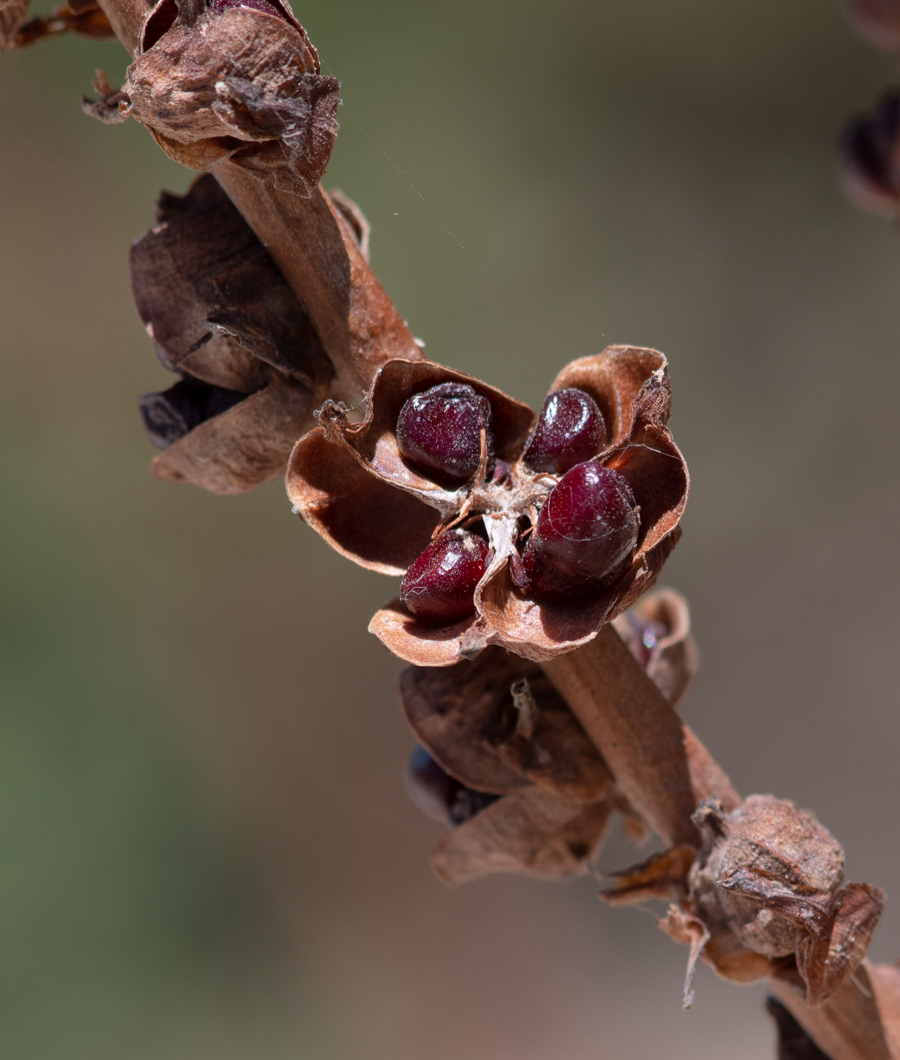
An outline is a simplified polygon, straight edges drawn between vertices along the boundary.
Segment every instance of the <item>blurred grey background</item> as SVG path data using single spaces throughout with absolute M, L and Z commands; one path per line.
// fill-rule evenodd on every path
M 119 46 L 64 38 L 0 59 L 0 1054 L 30 1060 L 283 1060 L 639 1060 L 651 1056 L 761 1060 L 774 1054 L 760 987 L 737 989 L 701 969 L 694 1010 L 679 1008 L 686 952 L 663 937 L 649 915 L 603 908 L 589 879 L 560 886 L 498 876 L 452 891 L 430 874 L 427 855 L 440 830 L 408 804 L 400 777 L 411 742 L 395 701 L 398 665 L 365 630 L 370 614 L 396 587 L 341 560 L 292 517 L 280 483 L 228 500 L 151 480 L 136 398 L 167 383 L 130 302 L 128 244 L 149 225 L 158 189 L 185 190 L 191 176 L 166 160 L 139 126 L 103 127 L 79 111 L 96 66 L 121 79 L 126 60 Z M 893 63 L 852 35 L 835 0 L 725 4 L 696 0 L 417 3 L 308 0 L 297 9 L 330 72 L 344 80 L 341 134 L 325 186 L 340 186 L 371 219 L 375 270 L 433 359 L 470 371 L 537 405 L 562 363 L 619 342 L 657 346 L 669 355 L 675 396 L 673 427 L 694 476 L 685 534 L 662 579 L 689 595 L 704 666 L 683 712 L 744 793 L 770 791 L 812 808 L 846 845 L 848 877 L 879 884 L 900 900 L 898 608 L 900 241 L 886 222 L 856 212 L 837 191 L 833 147 L 843 122 L 898 77 Z M 875 940 L 876 959 L 900 958 L 900 904 L 892 902 Z M 614 839 L 601 863 L 612 870 L 644 856 Z

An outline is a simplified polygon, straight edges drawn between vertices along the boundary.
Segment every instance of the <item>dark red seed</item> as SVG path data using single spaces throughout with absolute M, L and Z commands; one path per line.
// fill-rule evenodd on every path
M 411 798 L 420 809 L 433 818 L 456 825 L 464 823 L 482 809 L 498 799 L 498 795 L 480 792 L 465 786 L 451 776 L 435 761 L 424 747 L 418 744 L 411 754 L 408 762 L 407 785 Z
M 576 465 L 597 455 L 606 443 L 607 435 L 605 423 L 598 405 L 590 395 L 574 387 L 551 393 L 545 401 L 537 424 L 525 450 L 524 459 L 526 466 L 535 471 L 563 474 Z
M 488 447 L 488 471 L 491 466 L 491 409 L 488 400 L 466 384 L 444 383 L 409 398 L 401 409 L 396 432 L 399 449 L 404 459 L 427 476 L 441 483 L 460 484 L 471 478 L 478 469 L 480 459 L 482 431 L 486 434 Z
M 284 13 L 266 0 L 210 0 L 208 6 L 211 11 L 218 14 L 222 14 L 229 9 L 241 7 L 250 8 L 284 19 Z
M 489 548 L 485 541 L 473 533 L 461 530 L 451 530 L 433 541 L 408 569 L 401 586 L 401 598 L 410 611 L 418 617 L 429 621 L 454 622 L 466 617 L 475 611 L 474 594 L 477 584 L 485 573 Z
M 532 588 L 540 594 L 558 595 L 590 590 L 609 576 L 616 574 L 635 546 L 639 528 L 638 511 L 630 485 L 622 475 L 594 461 L 586 461 L 569 470 L 548 495 L 522 556 L 522 565 Z

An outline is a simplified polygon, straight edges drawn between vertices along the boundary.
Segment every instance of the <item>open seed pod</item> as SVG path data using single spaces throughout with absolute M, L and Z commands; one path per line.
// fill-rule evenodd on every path
M 317 53 L 285 0 L 270 0 L 250 8 L 220 0 L 207 4 L 200 0 L 161 0 L 147 15 L 142 31 L 139 55 L 129 68 L 126 83 L 109 106 L 93 105 L 98 117 L 108 110 L 110 121 L 131 115 L 147 127 L 165 152 L 182 165 L 202 171 L 227 158 L 273 187 L 308 197 L 326 170 L 337 132 L 336 111 L 339 101 L 339 81 L 320 74 Z
M 634 539 L 623 561 L 601 579 L 588 580 L 552 598 L 523 579 L 521 553 L 548 497 L 564 476 L 532 469 L 525 454 L 535 417 L 526 406 L 472 378 L 428 362 L 390 361 L 381 368 L 371 388 L 364 422 L 354 423 L 346 409 L 329 403 L 319 413 L 320 427 L 297 442 L 288 467 L 287 490 L 301 517 L 340 552 L 365 567 L 389 574 L 404 574 L 431 543 L 455 526 L 480 526 L 490 554 L 474 591 L 469 615 L 444 622 L 418 616 L 399 598 L 377 613 L 369 627 L 397 656 L 421 666 L 446 666 L 474 656 L 491 644 L 539 662 L 588 642 L 607 620 L 624 611 L 651 587 L 677 540 L 688 491 L 687 468 L 665 425 L 671 404 L 665 356 L 653 350 L 612 346 L 599 355 L 571 363 L 556 379 L 550 393 L 574 389 L 594 403 L 605 425 L 605 439 L 588 462 L 622 483 L 633 497 Z M 490 431 L 482 430 L 481 456 L 468 480 L 449 484 L 403 455 L 397 425 L 409 402 L 447 386 L 469 388 L 474 400 L 488 402 Z
M 141 408 L 149 435 L 165 453 L 154 462 L 152 474 L 175 481 L 190 482 L 217 493 L 241 493 L 282 473 L 295 439 L 312 425 L 312 414 L 326 393 L 334 372 L 315 329 L 265 248 L 211 176 L 202 176 L 184 197 L 163 194 L 157 206 L 158 225 L 136 241 L 131 252 L 132 286 L 137 307 L 163 365 L 183 377 L 171 389 L 144 397 Z
M 688 903 L 672 910 L 666 930 L 674 936 L 693 920 L 701 923 L 708 935 L 702 955 L 723 976 L 748 982 L 777 972 L 794 961 L 806 988 L 806 1002 L 815 1007 L 832 995 L 855 970 L 863 958 L 884 906 L 884 893 L 870 885 L 853 883 L 842 886 L 844 854 L 841 847 L 811 814 L 797 810 L 793 803 L 755 794 L 729 814 L 714 799 L 700 808 L 694 818 L 704 837 L 704 846 L 690 870 Z

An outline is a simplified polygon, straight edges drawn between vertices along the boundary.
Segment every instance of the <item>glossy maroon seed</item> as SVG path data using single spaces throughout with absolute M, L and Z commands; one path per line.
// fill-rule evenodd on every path
M 488 400 L 466 384 L 443 383 L 408 399 L 401 410 L 398 420 L 396 436 L 401 455 L 418 470 L 437 481 L 458 485 L 470 479 L 479 467 L 482 429 L 487 434 L 489 471 L 491 466 L 491 409 Z
M 474 592 L 486 569 L 488 550 L 486 542 L 475 534 L 461 530 L 451 530 L 433 541 L 408 569 L 401 586 L 401 599 L 413 614 L 425 620 L 448 622 L 457 621 L 475 612 Z
M 638 511 L 630 485 L 622 475 L 594 461 L 588 461 L 571 468 L 549 494 L 539 515 L 535 529 L 528 539 L 522 558 L 523 568 L 534 590 L 539 593 L 555 595 L 587 591 L 617 572 L 636 544 L 639 527 Z
M 498 795 L 481 792 L 467 787 L 448 774 L 431 756 L 424 747 L 418 744 L 411 754 L 408 762 L 407 785 L 412 801 L 427 815 L 439 820 L 459 825 L 474 816 L 477 812 L 498 799 Z
M 545 400 L 538 422 L 525 450 L 524 463 L 534 471 L 563 474 L 576 465 L 597 455 L 606 443 L 607 435 L 605 423 L 601 411 L 592 397 L 580 389 L 570 388 L 551 393 Z

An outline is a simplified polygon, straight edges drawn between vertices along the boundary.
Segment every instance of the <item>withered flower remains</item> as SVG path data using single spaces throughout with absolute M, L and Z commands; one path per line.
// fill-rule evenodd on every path
M 612 346 L 601 354 L 573 362 L 557 376 L 537 425 L 531 409 L 479 381 L 429 362 L 390 361 L 381 368 L 370 390 L 365 421 L 354 424 L 346 408 L 328 402 L 317 415 L 320 426 L 298 442 L 288 467 L 287 490 L 300 515 L 340 552 L 368 569 L 405 577 L 400 597 L 376 614 L 370 628 L 398 656 L 421 666 L 447 666 L 495 644 L 537 663 L 588 642 L 604 623 L 622 612 L 651 587 L 677 539 L 688 490 L 687 468 L 666 426 L 671 406 L 666 358 L 654 350 Z
M 645 828 L 617 787 L 610 770 L 569 707 L 538 664 L 490 646 L 473 662 L 464 661 L 448 668 L 410 667 L 401 675 L 401 695 L 405 716 L 422 748 L 411 759 L 410 790 L 420 807 L 455 827 L 441 839 L 431 859 L 436 872 L 449 883 L 460 883 L 494 871 L 518 872 L 544 879 L 559 879 L 587 872 L 587 860 L 597 853 L 615 811 L 624 815 L 628 833 L 638 841 L 646 835 Z M 697 665 L 684 600 L 671 590 L 659 590 L 615 621 L 632 634 L 631 649 L 673 705 L 685 690 Z
M 132 286 L 139 313 L 154 342 L 160 362 L 182 378 L 163 393 L 147 395 L 140 406 L 149 435 L 164 452 L 153 463 L 154 476 L 199 485 L 216 493 L 240 493 L 282 473 L 295 440 L 312 425 L 312 413 L 323 400 L 334 371 L 307 314 L 264 247 L 211 175 L 197 179 L 185 197 L 164 194 L 157 205 L 157 225 L 134 243 L 131 253 Z

